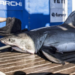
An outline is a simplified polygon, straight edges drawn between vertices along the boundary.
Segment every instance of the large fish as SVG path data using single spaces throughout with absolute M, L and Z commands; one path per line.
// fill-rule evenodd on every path
M 75 11 L 73 12 L 72 12 L 68 18 L 64 23 L 64 24 L 56 26 L 42 28 L 29 31 L 17 34 L 2 38 L 1 41 L 3 43 L 7 45 L 13 46 L 12 47 L 13 49 L 18 51 L 21 52 L 28 52 L 33 54 L 38 52 L 40 49 L 44 55 L 50 60 L 53 62 L 59 63 L 63 63 L 63 60 L 62 62 L 57 54 L 57 52 L 63 53 L 64 52 L 74 51 L 75 49 Z

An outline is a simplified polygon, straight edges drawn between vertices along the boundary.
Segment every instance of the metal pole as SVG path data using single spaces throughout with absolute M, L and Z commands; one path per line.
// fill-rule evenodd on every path
M 0 46 L 0 50 L 6 49 L 12 47 L 9 45 L 1 47 Z

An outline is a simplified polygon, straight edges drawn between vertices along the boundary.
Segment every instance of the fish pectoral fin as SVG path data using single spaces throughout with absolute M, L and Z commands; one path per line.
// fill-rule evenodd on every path
M 57 53 L 57 49 L 53 46 L 42 46 L 41 50 L 42 49 L 51 50 L 49 51 L 53 53 L 53 54 Z
M 65 62 L 61 60 L 61 56 L 57 53 L 53 54 L 53 53 L 49 51 L 51 50 L 46 49 L 42 49 L 41 51 L 46 58 L 51 61 L 55 63 L 64 64 L 65 64 Z

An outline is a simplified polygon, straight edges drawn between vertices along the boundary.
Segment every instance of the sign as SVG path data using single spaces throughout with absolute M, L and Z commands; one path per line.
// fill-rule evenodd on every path
M 0 0 L 0 9 L 11 10 L 22 10 L 23 8 L 23 1 L 21 0 Z
M 72 0 L 72 11 L 75 11 L 75 0 Z
M 68 9 L 67 5 L 68 1 L 66 0 L 50 0 L 50 22 L 64 22 L 66 19 L 68 14 L 67 7 Z
M 19 3 L 15 1 L 0 1 L 0 4 L 4 5 L 13 6 L 22 6 L 22 2 L 19 2 Z

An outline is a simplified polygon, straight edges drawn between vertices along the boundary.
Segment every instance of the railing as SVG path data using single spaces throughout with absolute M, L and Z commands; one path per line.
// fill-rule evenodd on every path
M 6 49 L 12 47 L 9 45 L 1 47 L 0 46 L 0 50 Z

